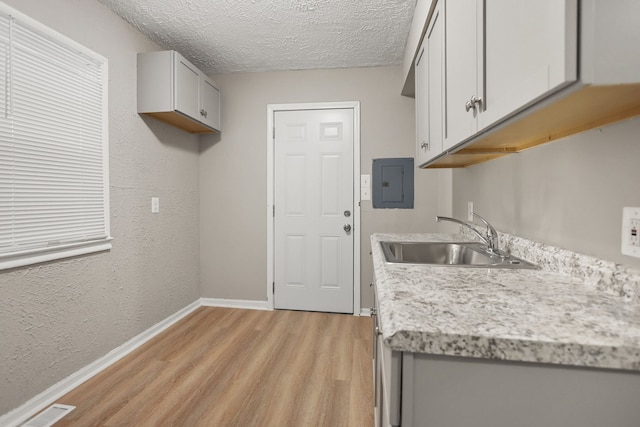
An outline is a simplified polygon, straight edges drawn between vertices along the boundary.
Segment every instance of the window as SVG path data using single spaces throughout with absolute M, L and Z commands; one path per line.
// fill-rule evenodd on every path
M 72 256 L 110 249 L 109 223 L 107 105 L 107 60 L 18 12 L 0 3 L 0 270 Z

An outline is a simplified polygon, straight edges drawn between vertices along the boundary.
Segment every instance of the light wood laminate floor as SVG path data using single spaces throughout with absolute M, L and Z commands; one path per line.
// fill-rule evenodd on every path
M 330 426 L 373 427 L 373 398 L 371 348 L 371 318 L 346 315 L 289 311 L 263 311 L 202 307 L 129 355 L 57 401 L 78 407 L 54 426 L 243 426 Z

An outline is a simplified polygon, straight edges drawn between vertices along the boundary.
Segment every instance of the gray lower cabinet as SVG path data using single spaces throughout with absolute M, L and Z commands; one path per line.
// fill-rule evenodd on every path
M 557 365 L 511 362 L 395 351 L 384 345 L 382 335 L 376 328 L 378 320 L 374 317 L 374 365 L 376 426 L 431 427 L 628 427 L 640 427 L 640 372 L 573 367 Z
M 574 368 L 550 365 L 498 362 L 489 360 L 431 356 L 417 353 L 402 353 L 401 374 L 401 419 L 400 426 L 460 427 L 464 426 L 483 427 L 549 427 L 553 426 L 572 427 L 636 427 L 640 425 L 640 374 L 621 371 Z
M 401 364 L 402 353 L 395 351 L 384 345 L 377 314 L 378 310 L 375 292 L 374 293 L 374 307 L 372 308 L 373 326 L 373 358 L 374 390 L 375 418 L 375 427 L 399 426 L 401 421 L 401 381 L 402 377 Z

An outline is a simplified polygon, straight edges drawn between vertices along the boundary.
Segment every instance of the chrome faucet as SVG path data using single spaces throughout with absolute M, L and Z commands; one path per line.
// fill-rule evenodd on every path
M 454 218 L 442 216 L 436 216 L 436 222 L 445 221 L 449 221 L 466 227 L 477 235 L 487 246 L 488 251 L 501 256 L 501 251 L 499 250 L 498 237 L 497 231 L 495 229 L 491 224 L 482 217 L 474 212 L 473 216 L 481 221 L 486 227 L 486 234 L 484 235 L 475 229 L 470 223 Z

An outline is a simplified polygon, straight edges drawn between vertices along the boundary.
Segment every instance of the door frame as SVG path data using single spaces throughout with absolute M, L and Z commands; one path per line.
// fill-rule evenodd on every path
M 344 109 L 352 109 L 354 113 L 353 131 L 353 220 L 354 224 L 353 231 L 353 312 L 354 316 L 361 316 L 360 288 L 360 240 L 361 236 L 360 199 L 360 101 L 347 101 L 345 102 L 297 103 L 287 104 L 267 104 L 267 204 L 266 208 L 267 228 L 267 302 L 269 309 L 274 310 L 275 256 L 274 241 L 274 205 L 275 183 L 274 177 L 275 167 L 274 155 L 275 151 L 274 141 L 275 115 L 276 111 L 290 111 Z

